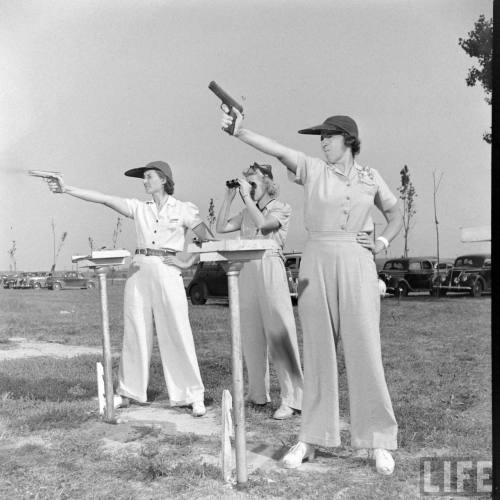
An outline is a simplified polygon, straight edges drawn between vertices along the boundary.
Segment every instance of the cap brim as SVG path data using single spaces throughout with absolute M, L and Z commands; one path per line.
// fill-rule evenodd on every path
M 143 167 L 139 167 L 139 168 L 130 169 L 123 174 L 126 176 L 139 178 L 143 178 L 144 174 L 144 172 L 147 170 Z
M 131 169 L 125 172 L 124 175 L 126 176 L 140 178 L 142 179 L 144 177 L 144 173 L 149 170 L 156 170 L 161 172 L 168 177 L 170 177 L 164 172 L 159 168 L 151 167 L 139 167 L 137 168 Z
M 298 131 L 299 134 L 318 135 L 325 131 L 342 133 L 344 131 L 338 127 L 325 125 L 326 124 L 322 124 L 315 126 L 304 129 Z

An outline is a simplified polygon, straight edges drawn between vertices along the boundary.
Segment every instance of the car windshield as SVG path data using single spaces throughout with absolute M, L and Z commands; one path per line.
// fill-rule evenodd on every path
M 454 265 L 456 267 L 483 267 L 484 257 L 478 256 L 463 256 L 457 258 Z
M 384 266 L 383 270 L 403 270 L 407 269 L 407 267 L 408 263 L 404 261 L 388 261 Z

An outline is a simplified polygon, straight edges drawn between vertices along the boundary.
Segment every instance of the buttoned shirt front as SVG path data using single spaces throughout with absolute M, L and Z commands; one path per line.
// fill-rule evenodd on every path
M 187 229 L 192 229 L 202 222 L 200 217 L 198 208 L 193 203 L 180 201 L 171 196 L 169 196 L 164 206 L 158 211 L 156 205 L 153 201 L 141 201 L 137 199 L 125 199 L 129 212 L 128 217 L 134 219 L 137 238 L 137 247 L 142 248 L 167 249 L 175 251 L 183 251 Z
M 244 239 L 274 239 L 282 249 L 284 246 L 289 226 L 289 222 L 292 210 L 290 205 L 275 199 L 271 199 L 266 206 L 261 209 L 262 214 L 266 217 L 270 215 L 277 219 L 280 224 L 280 227 L 264 235 L 256 226 L 247 208 L 246 208 L 238 215 L 241 217 L 240 236 Z
M 308 231 L 341 231 L 352 232 L 365 231 L 369 232 L 373 231 L 373 222 L 370 209 L 375 205 L 382 211 L 390 209 L 397 203 L 397 199 L 378 172 L 372 168 L 362 166 L 355 162 L 347 175 L 335 167 L 318 158 L 309 157 L 299 152 L 296 174 L 290 174 L 291 179 L 295 182 L 304 186 L 304 216 L 305 226 Z

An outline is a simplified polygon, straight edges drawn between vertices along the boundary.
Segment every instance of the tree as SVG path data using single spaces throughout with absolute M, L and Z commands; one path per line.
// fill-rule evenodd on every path
M 15 260 L 16 246 L 16 241 L 14 240 L 13 239 L 11 247 L 8 251 L 10 258 L 11 261 L 9 265 L 9 270 L 12 271 L 16 272 L 17 268 L 16 259 Z
M 62 233 L 57 250 L 56 247 L 56 236 L 54 219 L 52 219 L 52 223 L 53 241 L 53 263 L 51 269 L 52 274 L 55 271 L 57 258 L 61 250 L 68 233 L 66 231 Z
M 121 234 L 121 229 L 122 221 L 120 217 L 118 215 L 117 219 L 117 223 L 114 231 L 112 241 L 113 239 L 113 249 L 117 248 L 116 247 L 116 245 L 120 232 Z M 116 266 L 112 266 L 111 269 L 111 284 L 114 284 L 114 279 L 116 272 Z
M 437 264 L 439 269 L 440 258 L 439 235 L 437 212 L 436 200 L 437 194 L 443 175 L 442 172 L 436 184 L 436 173 L 437 172 L 433 171 L 433 193 L 434 211 L 434 215 L 436 230 L 437 257 Z
M 213 232 L 213 227 L 216 221 L 215 208 L 214 198 L 210 198 L 208 213 L 207 219 L 209 223 L 210 230 Z
M 401 176 L 401 185 L 398 189 L 400 194 L 400 198 L 403 202 L 403 220 L 404 252 L 403 257 L 407 259 L 409 250 L 408 247 L 408 238 L 411 228 L 413 227 L 412 222 L 413 217 L 416 213 L 415 206 L 416 191 L 410 178 L 410 173 L 406 164 L 400 172 Z
M 466 80 L 467 86 L 474 86 L 479 83 L 483 88 L 486 94 L 485 100 L 490 106 L 492 102 L 491 98 L 492 94 L 492 63 L 493 41 L 493 19 L 486 20 L 485 15 L 480 15 L 474 26 L 474 30 L 470 31 L 467 39 L 459 38 L 459 44 L 466 53 L 471 57 L 478 59 L 479 68 L 475 67 L 470 68 Z M 483 139 L 490 145 L 492 141 L 491 132 L 487 132 L 483 134 Z
M 113 246 L 114 250 L 116 248 L 116 244 L 120 233 L 121 233 L 122 219 L 119 217 L 117 217 L 117 222 L 116 227 L 113 234 Z

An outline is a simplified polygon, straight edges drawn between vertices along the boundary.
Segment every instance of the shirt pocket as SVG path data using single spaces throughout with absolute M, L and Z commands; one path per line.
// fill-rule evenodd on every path
M 377 184 L 373 181 L 368 179 L 362 179 L 364 180 L 359 180 L 357 183 L 357 189 L 359 193 L 363 196 L 368 196 L 372 198 L 374 198 L 378 188 Z
M 182 222 L 180 218 L 176 217 L 165 217 L 160 220 L 160 230 L 170 233 L 174 232 L 175 231 L 180 227 L 181 227 Z

